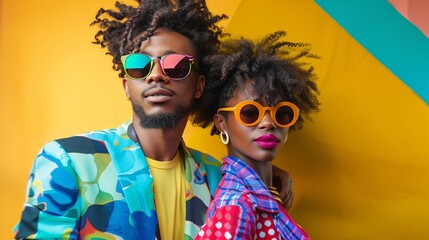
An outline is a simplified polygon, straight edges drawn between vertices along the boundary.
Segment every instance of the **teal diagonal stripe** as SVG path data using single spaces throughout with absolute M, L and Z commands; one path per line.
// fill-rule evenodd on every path
M 386 0 L 313 0 L 320 6 L 356 40 L 418 95 L 429 105 L 429 39 L 416 27 L 406 19 Z

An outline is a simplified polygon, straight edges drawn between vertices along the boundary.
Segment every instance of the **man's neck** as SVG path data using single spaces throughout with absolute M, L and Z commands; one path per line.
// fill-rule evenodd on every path
M 141 147 L 144 153 L 144 155 L 152 159 L 162 161 L 168 161 L 173 159 L 177 152 L 179 148 L 182 137 L 186 124 L 186 118 L 178 123 L 176 127 L 172 128 L 165 129 L 143 128 L 140 124 L 138 119 L 134 118 L 133 123 L 132 123 Z

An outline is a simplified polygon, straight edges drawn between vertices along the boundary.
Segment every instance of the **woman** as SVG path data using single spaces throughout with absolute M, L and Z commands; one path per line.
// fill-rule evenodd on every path
M 304 57 L 319 58 L 309 52 L 309 44 L 280 41 L 285 32 L 275 32 L 257 43 L 244 39 L 224 41 L 218 55 L 204 60 L 211 64 L 210 78 L 219 80 L 210 83 L 199 106 L 201 111 L 193 116 L 193 123 L 205 127 L 214 122 L 212 133 L 220 134 L 221 141 L 227 146 L 228 156 L 223 159 L 222 172 L 223 176 L 208 210 L 205 223 L 195 239 L 309 239 L 305 232 L 281 206 L 282 202 L 272 180 L 272 162 L 276 155 L 288 138 L 289 129 L 302 127 L 305 118 L 309 119 L 310 113 L 318 110 L 319 103 L 316 97 L 318 93 L 313 68 L 297 61 Z

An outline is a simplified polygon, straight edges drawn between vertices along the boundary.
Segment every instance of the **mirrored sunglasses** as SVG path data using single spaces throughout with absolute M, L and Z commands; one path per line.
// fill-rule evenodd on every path
M 187 77 L 190 73 L 195 62 L 193 57 L 189 55 L 175 53 L 167 54 L 163 56 L 157 57 L 153 57 L 143 53 L 135 53 L 121 56 L 121 61 L 126 75 L 130 78 L 135 80 L 139 80 L 144 79 L 149 76 L 152 70 L 154 65 L 154 61 L 156 58 L 160 59 L 160 65 L 163 72 L 167 77 L 173 80 L 181 80 Z

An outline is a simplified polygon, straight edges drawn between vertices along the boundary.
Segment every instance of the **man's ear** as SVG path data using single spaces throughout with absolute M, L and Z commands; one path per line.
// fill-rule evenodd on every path
M 130 95 L 128 89 L 128 83 L 126 78 L 124 78 L 122 79 L 123 83 L 123 87 L 125 92 L 126 97 L 129 101 L 130 98 Z
M 215 114 L 213 119 L 214 123 L 215 126 L 218 131 L 221 132 L 226 130 L 226 119 L 224 115 L 220 114 Z
M 194 96 L 197 100 L 198 99 L 203 95 L 205 84 L 205 77 L 204 75 L 200 75 L 198 78 L 197 82 L 196 89 Z

